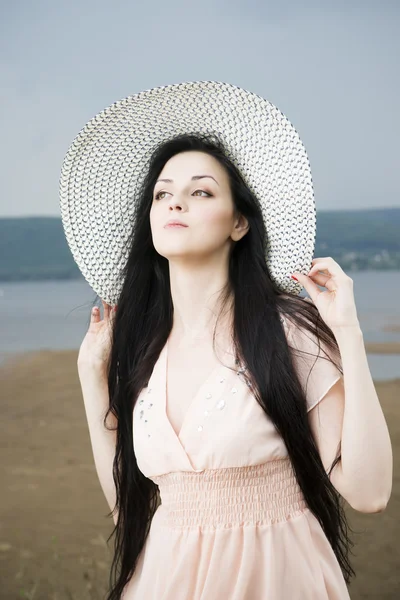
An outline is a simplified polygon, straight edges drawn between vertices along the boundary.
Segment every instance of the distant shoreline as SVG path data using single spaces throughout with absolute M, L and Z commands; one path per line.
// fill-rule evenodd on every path
M 373 209 L 337 210 L 321 210 L 317 208 L 317 220 L 314 253 L 315 257 L 332 256 L 345 271 L 357 272 L 378 270 L 396 273 L 397 278 L 400 270 L 400 245 L 398 232 L 400 228 L 400 207 L 382 207 Z M 68 244 L 61 216 L 43 217 L 0 217 L 0 286 L 14 282 L 70 281 L 81 278 L 81 273 Z
M 41 268 L 41 273 L 36 275 L 30 270 L 23 269 L 19 272 L 14 269 L 12 273 L 6 273 L 0 270 L 0 291 L 2 285 L 7 285 L 17 283 L 55 283 L 72 281 L 77 282 L 81 282 L 89 284 L 87 280 L 77 268 L 74 262 L 73 266 L 66 269 L 62 269 L 58 272 L 53 270 L 47 274 L 43 271 L 46 269 Z M 358 266 L 353 264 L 349 265 L 339 257 L 334 257 L 345 271 L 352 273 L 379 272 L 392 272 L 398 274 L 400 273 L 400 263 L 397 265 L 381 265 L 379 268 L 368 264 Z M 400 330 L 400 323 L 395 326 Z
M 16 367 L 21 368 L 28 364 L 35 363 L 39 363 L 46 364 L 46 362 L 54 362 L 54 360 L 66 361 L 69 362 L 77 359 L 79 348 L 74 349 L 47 349 L 27 350 L 19 352 L 0 353 L 0 370 L 5 370 L 12 369 Z M 366 354 L 389 355 L 399 355 L 400 360 L 400 342 L 365 342 Z M 395 381 L 400 380 L 399 376 L 382 380 L 383 381 Z

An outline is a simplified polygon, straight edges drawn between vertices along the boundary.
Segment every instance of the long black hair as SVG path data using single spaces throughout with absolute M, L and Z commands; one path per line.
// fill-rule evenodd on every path
M 259 202 L 245 183 L 239 171 L 229 159 L 217 136 L 192 134 L 177 136 L 158 146 L 153 153 L 138 196 L 135 223 L 129 239 L 129 256 L 122 273 L 123 281 L 113 328 L 108 370 L 109 406 L 103 423 L 108 428 L 107 417 L 111 412 L 116 418 L 116 450 L 113 469 L 117 503 L 109 515 L 114 515 L 116 524 L 110 537 L 115 536 L 108 600 L 119 600 L 121 593 L 134 572 L 160 499 L 157 485 L 139 470 L 133 450 L 132 412 L 138 395 L 148 382 L 156 361 L 172 329 L 173 313 L 168 260 L 156 252 L 152 240 L 149 215 L 153 199 L 154 185 L 166 162 L 179 152 L 195 150 L 211 154 L 226 170 L 236 211 L 246 217 L 250 227 L 245 236 L 233 245 L 229 260 L 228 281 L 220 296 L 222 310 L 232 301 L 233 340 L 237 355 L 250 374 L 256 399 L 274 424 L 285 444 L 298 482 L 308 506 L 321 525 L 333 549 L 347 583 L 355 573 L 350 564 L 348 554 L 353 543 L 348 536 L 348 526 L 341 497 L 330 481 L 329 474 L 340 458 L 340 446 L 328 474 L 324 469 L 308 419 L 305 393 L 296 374 L 290 347 L 280 316 L 315 336 L 319 346 L 321 340 L 330 351 L 330 358 L 342 373 L 341 363 L 333 358 L 338 348 L 333 332 L 322 320 L 314 304 L 295 294 L 281 291 L 272 279 L 265 259 L 268 233 L 265 228 Z

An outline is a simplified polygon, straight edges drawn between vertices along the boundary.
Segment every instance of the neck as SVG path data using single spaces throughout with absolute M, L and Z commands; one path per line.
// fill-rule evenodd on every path
M 216 325 L 218 325 L 218 331 L 228 331 L 231 315 L 230 307 L 226 307 L 217 322 L 221 307 L 219 295 L 228 281 L 227 265 L 205 263 L 201 264 L 187 263 L 183 264 L 170 261 L 170 277 L 171 293 L 174 311 L 173 322 L 173 333 L 181 339 L 192 341 L 198 339 L 212 338 Z

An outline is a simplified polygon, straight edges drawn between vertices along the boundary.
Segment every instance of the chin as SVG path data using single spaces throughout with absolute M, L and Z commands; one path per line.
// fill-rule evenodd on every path
M 175 258 L 175 259 L 187 257 L 189 255 L 193 252 L 180 242 L 179 244 L 164 244 L 154 245 L 157 252 L 162 256 L 169 260 Z

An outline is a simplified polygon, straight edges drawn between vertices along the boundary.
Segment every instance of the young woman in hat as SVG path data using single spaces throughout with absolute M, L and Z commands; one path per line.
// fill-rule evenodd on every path
M 157 88 L 117 102 L 90 121 L 73 142 L 62 167 L 61 210 L 67 240 L 82 272 L 102 300 L 103 315 L 94 307 L 90 325 L 79 352 L 78 367 L 98 477 L 114 517 L 115 548 L 107 600 L 208 600 L 212 599 L 247 600 L 336 600 L 349 598 L 347 586 L 354 572 L 349 561 L 350 540 L 342 499 L 361 512 L 383 511 L 389 499 L 392 481 L 392 452 L 387 428 L 368 366 L 350 278 L 331 257 L 314 257 L 315 209 L 309 163 L 296 131 L 272 103 L 234 86 L 213 82 L 195 82 Z M 309 294 L 308 299 L 298 296 L 303 286 Z

